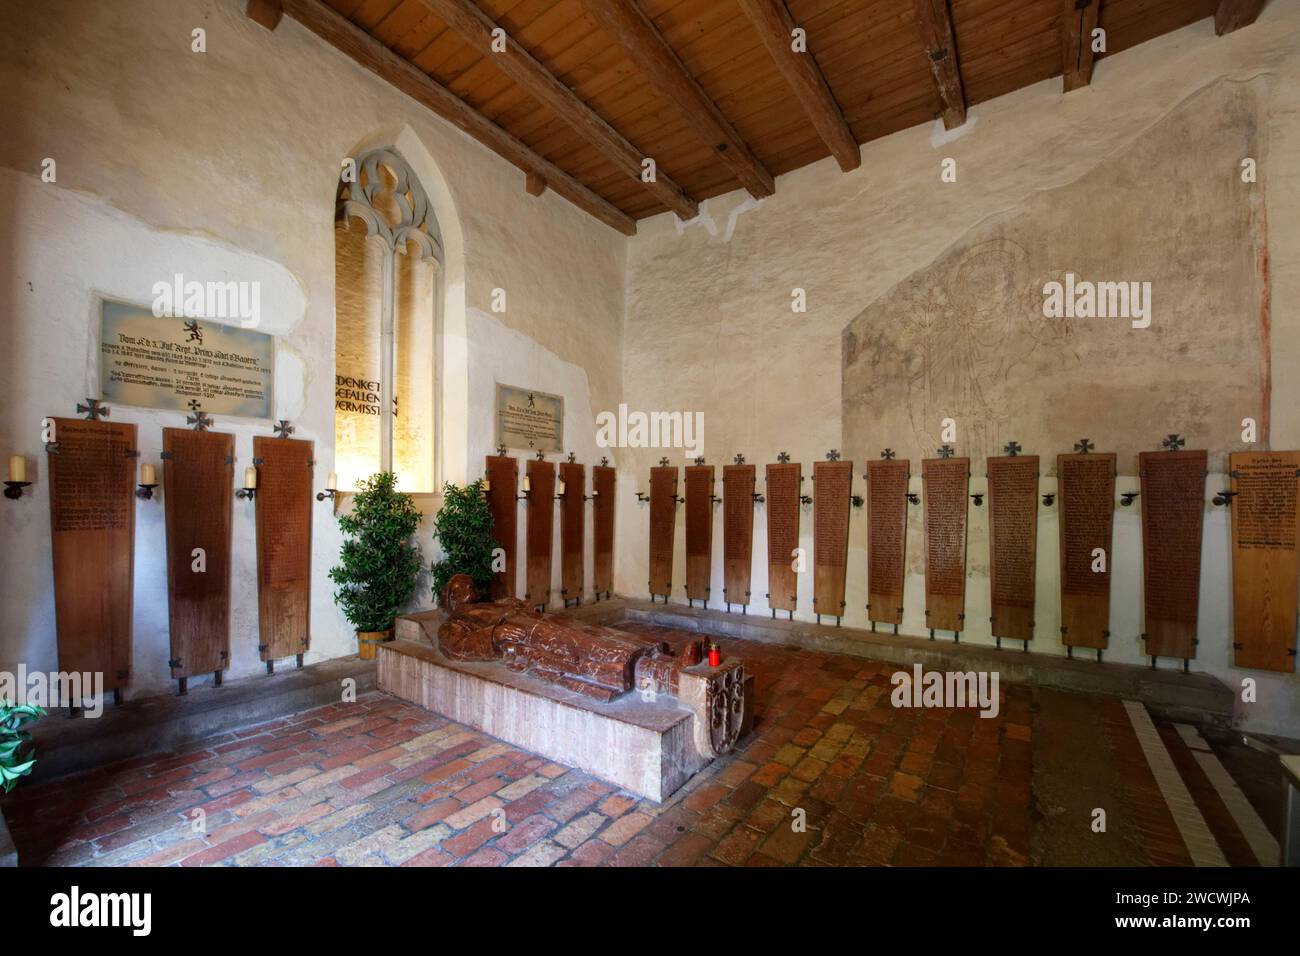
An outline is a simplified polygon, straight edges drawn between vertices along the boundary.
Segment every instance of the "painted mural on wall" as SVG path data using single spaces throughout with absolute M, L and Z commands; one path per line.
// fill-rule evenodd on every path
M 1267 254 L 1262 186 L 1243 181 L 1243 159 L 1265 162 L 1257 121 L 1257 86 L 1223 81 L 1192 96 L 1131 145 L 1074 182 L 1040 193 L 1012 212 L 987 222 L 863 310 L 845 329 L 842 337 L 844 441 L 847 448 L 892 448 L 913 458 L 934 456 L 945 418 L 956 422 L 958 454 L 970 454 L 973 470 L 1011 439 L 1044 458 L 1044 473 L 1051 473 L 1052 456 L 1086 435 L 1102 450 L 1117 450 L 1121 473 L 1135 474 L 1137 451 L 1153 449 L 1168 431 L 1186 435 L 1187 446 L 1213 448 L 1211 467 L 1221 466 L 1224 452 L 1242 448 L 1243 418 L 1255 419 L 1261 441 L 1267 440 Z

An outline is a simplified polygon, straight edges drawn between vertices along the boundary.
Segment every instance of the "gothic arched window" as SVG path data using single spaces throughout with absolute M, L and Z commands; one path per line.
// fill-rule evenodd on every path
M 355 489 L 359 480 L 383 469 L 396 472 L 401 490 L 417 493 L 434 491 L 436 329 L 440 305 L 443 250 L 439 226 L 421 184 L 402 157 L 393 148 L 377 148 L 344 165 L 337 191 L 335 226 L 336 278 L 336 466 L 340 489 Z

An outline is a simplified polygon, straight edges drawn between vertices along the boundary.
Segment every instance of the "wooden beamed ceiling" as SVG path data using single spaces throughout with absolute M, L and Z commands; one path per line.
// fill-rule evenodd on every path
M 246 0 L 249 17 L 273 31 L 286 13 L 336 48 L 507 159 L 526 174 L 522 192 L 537 196 L 549 189 L 626 235 L 635 232 L 635 220 L 668 211 L 689 219 L 701 200 L 741 187 L 757 198 L 772 194 L 777 176 L 831 155 L 846 173 L 861 164 L 860 144 L 940 117 L 948 129 L 965 123 L 967 107 L 1053 77 L 1062 77 L 1063 92 L 1088 85 L 1098 60 L 1210 16 L 1220 34 L 1254 23 L 1267 0 Z M 1104 30 L 1105 51 L 1094 51 L 1094 30 Z

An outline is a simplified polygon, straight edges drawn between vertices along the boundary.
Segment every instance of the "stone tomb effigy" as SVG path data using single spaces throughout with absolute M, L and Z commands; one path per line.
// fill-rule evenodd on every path
M 752 722 L 752 681 L 746 680 L 743 661 L 732 659 L 710 668 L 698 640 L 676 655 L 662 642 L 612 628 L 586 624 L 562 614 L 540 613 L 519 600 L 483 601 L 470 578 L 458 574 L 445 586 L 439 610 L 399 618 L 397 640 L 380 645 L 378 679 L 380 689 L 547 758 L 576 767 L 651 800 L 663 801 L 715 758 L 729 751 Z

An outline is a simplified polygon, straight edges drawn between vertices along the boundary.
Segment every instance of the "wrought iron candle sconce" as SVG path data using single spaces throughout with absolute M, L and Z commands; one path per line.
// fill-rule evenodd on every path
M 1131 506 L 1136 498 L 1140 496 L 1140 492 L 1122 492 L 1121 497 L 1120 506 L 1126 507 Z
M 23 494 L 23 489 L 30 486 L 31 482 L 25 481 L 19 481 L 7 480 L 4 482 L 5 486 L 4 496 L 9 499 L 13 500 L 17 500 L 21 498 Z

